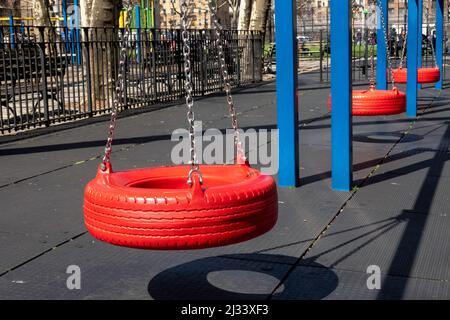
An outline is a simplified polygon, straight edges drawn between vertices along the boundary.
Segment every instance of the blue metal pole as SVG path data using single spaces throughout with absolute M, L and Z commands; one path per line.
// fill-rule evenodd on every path
M 377 40 L 377 90 L 387 90 L 388 85 L 387 76 L 387 54 L 386 41 L 382 41 L 388 34 L 389 23 L 388 8 L 388 0 L 379 0 L 380 5 L 381 3 L 381 8 L 378 8 L 378 17 Z M 381 22 L 381 13 L 383 14 L 385 22 L 385 27 L 383 30 L 383 26 Z M 389 39 L 386 40 L 389 41 Z
M 78 16 L 77 7 L 75 3 L 78 0 L 74 0 L 74 7 L 71 19 L 71 28 L 72 28 L 70 32 L 70 42 L 72 58 L 73 63 L 77 62 L 76 61 L 76 30 L 78 22 Z
M 332 121 L 332 188 L 335 190 L 346 191 L 350 191 L 352 187 L 352 118 L 351 114 L 352 98 L 352 72 L 351 35 L 352 31 L 351 26 L 351 0 L 341 0 L 339 1 L 331 1 L 331 63 L 332 61 L 331 75 Z
M 442 90 L 443 86 L 443 54 L 444 47 L 443 49 L 444 35 L 444 0 L 436 0 L 436 63 L 439 68 L 441 72 L 441 76 L 440 81 L 436 83 L 435 89 Z
M 61 6 L 62 6 L 61 10 L 62 10 L 63 21 L 64 27 L 67 27 L 68 22 L 67 19 L 67 0 L 62 0 Z
M 417 81 L 418 53 L 418 39 L 417 35 L 418 33 L 418 0 L 408 0 L 408 27 L 407 52 L 408 56 L 407 61 L 407 115 L 411 117 L 417 117 Z
M 80 34 L 79 29 L 80 31 L 80 23 L 81 19 L 79 5 L 79 0 L 74 0 L 74 7 L 76 14 L 76 21 L 75 32 L 76 50 L 77 62 L 80 66 L 81 62 L 81 55 Z
M 15 36 L 14 23 L 14 19 L 13 15 L 10 15 L 9 18 L 9 22 L 10 36 L 10 40 L 11 48 L 15 49 Z
M 296 2 L 292 0 L 275 0 L 276 37 L 277 89 L 277 116 L 279 135 L 279 185 L 283 187 L 297 187 L 299 183 L 299 152 L 298 119 L 298 98 L 297 93 L 298 87 L 298 59 L 297 34 L 297 13 Z
M 137 63 L 139 64 L 141 61 L 141 16 L 140 9 L 139 5 L 136 5 L 135 8 L 135 21 L 136 31 L 137 51 Z
M 64 39 L 66 50 L 67 51 L 69 51 L 70 45 L 69 41 L 68 40 L 68 25 L 67 6 L 67 0 L 62 0 L 62 5 L 61 3 L 62 9 L 61 7 L 63 19 L 64 38 Z
M 418 38 L 418 68 L 421 68 L 423 64 L 422 61 L 422 42 L 423 22 L 423 0 L 418 0 L 418 34 L 417 32 Z M 422 88 L 421 84 L 418 84 L 418 89 Z

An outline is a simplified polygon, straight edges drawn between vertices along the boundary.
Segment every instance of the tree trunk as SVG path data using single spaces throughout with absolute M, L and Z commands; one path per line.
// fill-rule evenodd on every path
M 92 14 L 92 4 L 94 0 L 81 0 L 80 2 L 81 27 L 89 27 L 90 25 L 91 18 Z
M 239 14 L 239 8 L 235 7 L 230 10 L 232 10 L 231 17 L 231 29 L 237 29 L 238 20 Z
M 91 75 L 91 91 L 96 105 L 101 101 L 107 101 L 109 95 L 113 93 L 115 74 L 117 63 L 118 52 L 116 44 L 117 42 L 117 29 L 109 28 L 104 27 L 114 27 L 119 18 L 115 16 L 120 14 L 121 1 L 111 0 L 81 0 L 80 4 L 81 10 L 81 26 L 85 27 L 89 27 L 90 55 L 91 70 L 89 71 Z
M 240 7 L 239 7 L 238 30 L 248 30 L 249 28 L 251 14 L 252 4 L 255 0 L 241 0 Z
M 40 43 L 44 42 L 46 44 L 50 44 L 43 49 L 49 54 L 48 50 L 49 51 L 57 53 L 56 41 L 57 37 L 51 21 L 49 9 L 50 9 L 49 0 L 34 0 L 33 5 L 33 13 L 35 21 L 35 26 L 45 26 L 43 36 L 40 32 L 36 32 L 36 40 Z
M 238 0 L 227 0 L 227 1 L 229 8 L 230 18 L 231 16 L 230 23 L 231 29 L 237 29 L 238 24 L 239 12 L 239 7 L 240 1 Z
M 35 21 L 35 25 L 38 26 L 50 26 L 52 25 L 50 17 L 49 8 L 50 8 L 49 1 L 47 0 L 35 0 L 33 4 L 33 13 Z
M 253 2 L 250 19 L 249 28 L 251 30 L 263 32 L 265 31 L 265 29 L 267 21 L 267 12 L 269 8 L 269 0 L 253 0 Z
M 248 31 L 246 38 L 245 53 L 241 62 L 242 71 L 245 78 L 258 81 L 262 70 L 262 65 L 260 65 L 260 57 L 262 57 L 262 37 L 256 36 L 255 32 L 259 32 L 264 33 L 265 31 L 267 20 L 267 15 L 269 7 L 269 0 L 242 0 L 240 5 L 239 22 L 238 24 L 239 30 L 244 30 Z

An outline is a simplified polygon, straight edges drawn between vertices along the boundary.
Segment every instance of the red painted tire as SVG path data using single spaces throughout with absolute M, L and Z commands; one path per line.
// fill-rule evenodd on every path
M 222 166 L 206 166 L 201 166 L 204 184 L 200 185 L 198 176 L 194 173 L 194 183 L 191 188 L 186 182 L 190 166 L 182 166 L 150 168 L 113 173 L 109 165 L 107 172 L 98 171 L 96 178 L 85 187 L 84 210 L 85 224 L 92 235 L 103 241 L 122 246 L 147 249 L 194 249 L 219 246 L 245 241 L 258 236 L 270 230 L 276 224 L 278 213 L 277 189 L 273 178 L 262 174 L 246 165 Z
M 433 68 L 418 68 L 418 73 L 417 75 L 418 79 L 418 83 L 422 84 L 431 83 L 435 83 L 439 81 L 440 79 L 440 69 L 437 67 Z M 393 74 L 394 80 L 397 83 L 407 83 L 407 68 L 398 68 L 400 69 L 393 70 Z
M 357 116 L 365 116 L 388 115 L 400 114 L 406 112 L 406 94 L 395 88 L 391 90 L 377 90 L 372 87 L 368 90 L 352 90 L 352 115 Z M 331 96 L 328 97 L 328 109 L 331 113 Z

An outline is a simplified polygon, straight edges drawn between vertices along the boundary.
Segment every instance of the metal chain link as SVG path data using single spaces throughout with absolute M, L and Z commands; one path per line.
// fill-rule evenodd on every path
M 371 37 L 371 50 L 370 71 L 370 87 L 373 88 L 375 87 L 375 60 L 375 53 L 374 49 L 375 41 L 375 33 L 373 33 Z M 376 27 L 374 29 L 376 32 Z M 375 8 L 375 12 L 376 14 L 376 10 Z
M 111 109 L 111 118 L 109 126 L 107 144 L 106 142 L 105 151 L 101 165 L 101 170 L 106 172 L 107 168 L 106 164 L 111 162 L 110 161 L 112 150 L 112 146 L 118 113 L 120 108 L 124 103 L 124 92 L 126 88 L 125 80 L 127 71 L 127 48 L 130 37 L 132 7 L 131 0 L 128 0 L 126 7 L 125 27 L 124 28 L 123 34 L 120 34 L 119 68 L 118 69 L 117 82 L 115 90 L 115 97 Z
M 371 55 L 370 66 L 371 70 L 370 81 L 370 87 L 373 88 L 375 87 L 376 80 L 375 79 L 375 48 L 374 50 L 375 44 L 375 35 L 372 35 L 371 40 Z
M 432 62 L 434 62 L 436 68 L 437 67 L 438 67 L 437 63 L 435 50 L 433 42 L 434 38 L 432 34 L 431 36 L 431 40 L 432 56 Z
M 190 42 L 190 35 L 188 29 L 188 7 L 187 0 L 181 0 L 180 4 L 181 14 L 181 22 L 182 30 L 181 32 L 183 44 L 184 68 L 185 80 L 186 105 L 188 109 L 187 116 L 189 127 L 190 151 L 190 162 L 191 168 L 188 177 L 187 183 L 191 186 L 193 182 L 192 177 L 194 173 L 199 174 L 200 183 L 203 183 L 202 175 L 197 160 L 195 136 L 195 114 L 193 109 L 194 105 L 192 77 L 192 71 L 190 57 L 191 53 Z
M 243 149 L 241 140 L 236 111 L 233 98 L 231 91 L 230 76 L 227 67 L 225 57 L 224 48 L 224 44 L 227 44 L 227 40 L 223 37 L 223 26 L 219 23 L 217 15 L 217 5 L 214 0 L 209 0 L 209 7 L 211 12 L 211 16 L 213 24 L 213 29 L 215 33 L 216 37 L 215 44 L 218 49 L 219 63 L 224 86 L 225 93 L 232 124 L 234 132 L 234 142 L 237 156 L 236 159 L 238 163 L 242 163 L 246 161 L 245 153 Z
M 432 57 L 432 63 L 433 61 L 435 63 L 435 67 L 438 67 L 437 62 L 435 50 L 433 41 L 434 39 L 433 35 L 431 33 L 431 39 Z M 427 33 L 430 32 L 429 23 L 429 14 L 427 11 L 426 15 L 427 25 Z M 428 38 L 428 33 L 427 36 Z
M 387 29 L 388 31 L 389 22 L 386 23 L 386 21 L 383 10 L 382 1 L 378 0 L 378 9 L 380 12 L 381 28 L 382 26 L 384 37 L 385 45 L 387 52 L 387 57 L 388 65 L 389 75 L 391 78 L 392 86 L 395 87 L 395 80 L 393 74 L 392 60 L 390 55 L 390 51 L 388 38 L 388 34 Z M 405 43 L 404 46 L 405 48 Z
M 405 35 L 403 38 L 403 45 L 401 57 L 400 64 L 400 68 L 402 68 L 404 63 L 404 59 L 406 54 L 406 48 L 407 34 L 405 31 Z M 431 45 L 433 57 L 433 59 L 437 66 L 436 57 L 433 41 L 433 36 L 431 40 Z M 427 16 L 427 21 L 428 21 L 428 17 Z M 427 23 L 429 26 L 428 22 L 427 22 Z M 422 41 L 421 38 L 420 41 Z
M 407 36 L 407 34 L 405 31 L 405 36 L 403 38 L 403 45 L 401 57 L 400 62 L 400 68 L 402 68 L 404 63 L 404 59 L 406 54 Z

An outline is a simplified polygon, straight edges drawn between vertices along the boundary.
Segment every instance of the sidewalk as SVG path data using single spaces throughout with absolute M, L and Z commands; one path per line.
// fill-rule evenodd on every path
M 450 203 L 450 150 L 450 93 L 426 89 L 420 92 L 420 116 L 417 122 L 405 116 L 361 118 L 354 118 L 354 144 L 355 190 L 349 193 L 335 192 L 330 189 L 330 120 L 327 111 L 328 89 L 300 90 L 300 131 L 301 187 L 297 189 L 279 189 L 279 221 L 272 231 L 254 240 L 226 247 L 191 251 L 145 251 L 116 247 L 99 242 L 88 234 L 83 224 L 82 204 L 84 186 L 95 174 L 104 146 L 108 123 L 104 122 L 52 133 L 0 146 L 0 200 L 2 204 L 0 222 L 0 298 L 9 299 L 329 299 L 450 299 L 450 219 L 448 207 Z M 169 164 L 171 150 L 175 143 L 170 141 L 172 130 L 186 127 L 186 110 L 184 104 L 164 109 L 119 119 L 112 160 L 115 170 Z M 275 83 L 270 83 L 239 92 L 235 97 L 241 127 L 276 128 Z M 215 96 L 199 100 L 196 105 L 196 118 L 203 121 L 203 128 L 229 128 L 225 97 Z M 82 271 L 82 290 L 68 290 L 66 286 L 68 265 L 79 265 Z M 381 290 L 368 290 L 366 283 L 368 277 L 367 268 L 372 265 L 380 266 L 382 276 Z M 307 77 L 300 79 L 300 85 L 310 83 Z

